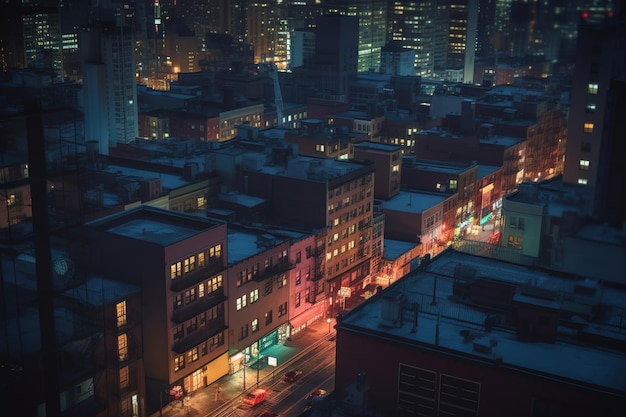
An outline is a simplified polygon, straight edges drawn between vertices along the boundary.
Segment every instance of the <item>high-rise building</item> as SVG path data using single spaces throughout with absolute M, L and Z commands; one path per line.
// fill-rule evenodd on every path
M 455 69 L 459 69 L 463 68 L 463 81 L 470 84 L 473 80 L 473 73 L 476 43 L 476 36 L 478 13 L 478 0 L 450 0 L 449 23 L 447 59 L 446 68 Z
M 623 46 L 626 41 L 626 22 L 620 18 L 616 18 L 597 24 L 583 22 L 579 25 L 575 67 L 571 93 L 568 133 L 563 178 L 564 182 L 589 187 L 595 190 L 594 211 L 595 216 L 602 216 L 607 193 L 617 191 L 608 189 L 607 185 L 613 149 L 620 142 L 615 139 L 615 128 L 620 125 L 614 122 L 621 116 L 617 111 L 620 107 L 619 94 L 623 89 L 618 81 L 626 75 L 626 50 Z
M 301 74 L 313 84 L 323 94 L 337 101 L 346 101 L 349 83 L 357 75 L 358 47 L 358 17 L 336 14 L 319 15 L 316 20 L 315 37 L 315 52 L 298 71 L 293 71 L 296 76 Z
M 370 71 L 371 70 L 377 71 L 380 67 L 380 56 L 382 47 L 386 44 L 387 38 L 387 2 L 379 0 L 329 0 L 324 3 L 326 8 L 327 12 L 354 16 L 358 17 L 358 64 L 357 68 L 358 72 Z
M 391 27 L 391 36 L 393 41 L 399 42 L 402 46 L 415 50 L 415 75 L 426 77 L 432 76 L 434 67 L 434 63 L 435 49 L 433 44 L 435 37 L 435 32 L 439 26 L 436 25 L 436 18 L 441 15 L 437 12 L 433 17 L 434 4 L 432 0 L 421 0 L 417 1 L 394 1 L 392 6 Z M 445 48 L 439 48 L 440 51 L 445 51 Z
M 138 135 L 138 110 L 134 58 L 134 36 L 131 24 L 133 15 L 132 10 L 103 9 L 100 15 L 103 19 L 84 28 L 82 32 L 81 49 L 83 60 L 84 83 L 85 135 L 86 140 L 97 143 L 98 152 L 105 155 L 109 153 L 109 148 L 135 140 Z

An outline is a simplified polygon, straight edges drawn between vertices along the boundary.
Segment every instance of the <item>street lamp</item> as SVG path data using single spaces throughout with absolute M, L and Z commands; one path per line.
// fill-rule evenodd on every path
M 331 318 L 327 318 L 328 328 L 328 333 L 330 333 L 331 329 Z

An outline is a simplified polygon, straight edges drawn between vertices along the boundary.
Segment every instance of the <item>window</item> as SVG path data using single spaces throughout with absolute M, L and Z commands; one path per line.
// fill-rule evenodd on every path
M 286 314 L 287 314 L 287 302 L 280 304 L 278 310 L 278 314 L 280 318 Z
M 128 344 L 127 335 L 128 334 L 125 333 L 118 335 L 118 353 L 119 361 L 124 361 L 128 359 Z
M 184 292 L 184 300 L 185 304 L 187 304 L 191 302 L 196 300 L 196 289 L 197 288 L 193 287 Z
M 195 256 L 191 256 L 183 261 L 184 267 L 183 269 L 185 274 L 195 270 Z
M 588 184 L 588 180 L 585 178 L 579 178 L 577 182 L 578 182 L 578 184 L 582 185 L 586 185 Z
M 184 338 L 184 325 L 179 325 L 174 328 L 173 337 L 174 342 L 183 338 Z
M 584 129 L 583 127 L 584 133 L 593 133 L 594 125 L 593 123 L 584 123 Z
M 212 337 L 210 343 L 210 350 L 212 351 L 216 349 L 218 347 L 223 345 L 224 343 L 224 333 L 222 332 Z
M 197 317 L 194 317 L 188 321 L 187 324 L 187 333 L 189 334 L 197 330 L 198 325 L 198 321 Z
M 240 330 L 239 336 L 239 340 L 241 340 L 247 337 L 248 337 L 249 331 L 249 326 L 247 323 L 246 325 L 241 327 Z
M 325 150 L 325 145 L 323 144 L 316 144 L 315 148 L 317 152 L 324 152 Z
M 287 275 L 288 274 L 284 273 L 280 275 L 278 279 L 278 288 L 281 288 L 287 285 Z
M 517 218 L 513 216 L 510 216 L 509 219 L 509 228 L 513 228 L 513 229 L 517 228 Z
M 174 358 L 174 368 L 175 372 L 179 371 L 185 368 L 185 360 L 183 355 L 181 355 Z
M 252 320 L 251 325 L 252 333 L 254 333 L 258 331 L 259 329 L 259 322 L 258 318 L 254 318 L 256 319 Z
M 258 289 L 254 289 L 256 290 L 251 291 L 249 295 L 250 295 L 250 304 L 254 303 L 254 302 L 258 301 L 259 297 L 259 293 Z
M 595 113 L 596 111 L 596 104 L 587 104 L 586 107 L 586 113 Z
M 295 307 L 299 307 L 301 304 L 301 293 L 299 292 L 297 292 L 295 296 Z
M 507 243 L 508 246 L 517 249 L 522 249 L 522 244 L 523 238 L 519 236 L 509 235 Z
M 183 306 L 183 294 L 178 294 L 175 296 L 174 303 L 174 309 L 177 309 Z
M 589 170 L 590 161 L 588 160 L 581 159 L 579 163 L 579 166 L 581 170 Z
M 589 83 L 588 86 L 588 93 L 591 94 L 598 94 L 598 84 L 596 83 Z
M 182 275 L 182 264 L 181 262 L 177 262 L 171 265 L 171 279 L 175 279 L 181 277 Z
M 244 295 L 236 299 L 236 307 L 237 311 L 241 310 L 242 308 L 246 307 L 247 303 L 247 297 L 248 296 Z
M 295 283 L 296 285 L 300 285 L 301 283 L 301 271 L 299 270 L 298 269 L 295 273 Z
M 126 301 L 123 301 L 116 304 L 117 326 L 118 328 L 127 324 L 127 316 Z
M 517 226 L 519 230 L 524 230 L 525 226 L 525 219 L 521 217 L 518 219 L 518 223 Z
M 299 251 L 296 253 L 295 262 L 297 264 L 301 262 L 301 251 Z
M 453 190 L 457 189 L 458 181 L 455 179 L 450 179 L 449 182 L 449 189 Z
M 198 353 L 198 349 L 197 347 L 193 347 L 188 353 L 188 362 L 191 363 L 197 360 L 198 360 L 199 356 Z
M 209 257 L 212 258 L 221 258 L 221 244 L 219 244 L 209 249 Z
M 204 267 L 205 265 L 205 256 L 204 252 L 200 252 L 197 257 L 198 263 L 198 267 Z
M 120 390 L 128 389 L 129 385 L 129 367 L 127 366 L 123 366 L 125 367 L 120 368 L 119 379 L 119 386 Z
M 223 282 L 223 278 L 221 274 L 214 277 L 210 280 L 208 282 L 208 287 L 209 293 L 212 292 L 216 291 L 222 287 Z
M 273 281 L 270 279 L 265 282 L 264 295 L 268 295 L 272 293 L 273 289 Z
M 265 325 L 268 325 L 272 323 L 273 318 L 273 314 L 272 310 L 269 310 L 265 315 Z

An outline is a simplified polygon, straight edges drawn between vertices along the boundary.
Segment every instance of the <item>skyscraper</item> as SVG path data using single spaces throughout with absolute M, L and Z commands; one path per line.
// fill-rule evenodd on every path
M 85 127 L 85 141 L 96 143 L 99 154 L 109 154 L 109 148 L 135 140 L 138 134 L 138 113 L 134 58 L 134 37 L 131 23 L 133 16 L 132 10 L 127 8 L 117 9 L 102 9 L 99 14 L 101 19 L 84 28 L 82 34 L 81 51 L 83 55 Z
M 391 32 L 392 40 L 400 42 L 405 47 L 415 50 L 415 75 L 418 75 L 427 77 L 432 76 L 434 68 L 434 43 L 435 32 L 437 29 L 435 20 L 440 14 L 432 15 L 435 9 L 433 0 L 419 0 L 417 1 L 394 1 L 393 4 L 391 20 L 392 24 Z M 438 48 L 443 52 L 445 57 L 445 48 Z M 440 36 L 439 39 L 443 40 L 445 36 Z
M 358 60 L 357 71 L 361 72 L 373 70 L 378 71 L 380 67 L 381 48 L 386 44 L 387 38 L 387 2 L 379 0 L 329 0 L 324 3 L 328 12 L 358 17 L 358 35 L 359 39 L 358 48 Z
M 602 218 L 607 194 L 619 192 L 606 187 L 609 176 L 610 161 L 616 159 L 614 152 L 618 145 L 613 128 L 619 125 L 615 122 L 621 115 L 617 110 L 624 105 L 619 100 L 619 95 L 623 90 L 622 82 L 616 82 L 626 76 L 626 50 L 624 46 L 626 39 L 626 23 L 618 16 L 596 24 L 583 21 L 579 26 L 574 77 L 571 92 L 569 125 L 563 178 L 564 182 L 592 188 L 595 194 L 594 203 L 594 214 Z

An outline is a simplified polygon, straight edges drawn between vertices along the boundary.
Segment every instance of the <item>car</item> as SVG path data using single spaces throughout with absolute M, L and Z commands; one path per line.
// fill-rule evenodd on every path
M 313 398 L 318 397 L 323 397 L 327 394 L 326 390 L 322 388 L 318 388 L 311 392 L 306 398 L 306 404 L 307 406 L 312 404 L 313 400 Z
M 263 402 L 266 398 L 267 393 L 266 390 L 262 389 L 255 389 L 255 390 L 246 394 L 243 399 L 242 402 L 251 406 L 254 406 Z
M 303 372 L 302 370 L 297 369 L 287 372 L 283 377 L 283 381 L 288 382 L 293 382 L 300 378 L 302 376 Z

